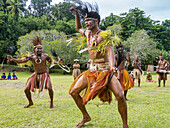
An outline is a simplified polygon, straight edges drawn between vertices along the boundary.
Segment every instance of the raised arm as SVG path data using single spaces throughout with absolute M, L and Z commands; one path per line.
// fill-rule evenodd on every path
M 83 35 L 85 36 L 85 31 L 86 33 L 85 29 L 83 29 L 81 24 L 79 15 L 77 9 L 75 7 L 71 7 L 70 10 L 70 11 L 74 13 L 75 17 L 75 21 L 76 27 L 78 31 L 79 32 Z
M 141 67 L 141 62 L 140 63 L 139 61 L 138 66 Z
M 131 54 L 127 53 L 126 59 L 130 64 L 131 62 L 130 55 Z
M 7 59 L 10 61 L 12 61 L 16 63 L 24 63 L 28 61 L 29 59 L 29 57 L 22 59 L 16 59 L 11 56 L 12 55 L 7 55 Z
M 166 61 L 165 68 L 165 70 L 169 70 L 168 69 L 170 65 L 168 61 Z
M 135 61 L 133 61 L 132 66 L 133 68 L 135 65 Z
M 47 56 L 47 59 L 46 59 L 50 64 L 54 63 L 55 65 L 60 64 L 63 62 L 64 58 L 62 57 L 57 61 L 52 58 L 54 57 Z

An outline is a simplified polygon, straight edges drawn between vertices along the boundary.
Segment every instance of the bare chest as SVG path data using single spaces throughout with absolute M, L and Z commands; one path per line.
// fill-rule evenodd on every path
M 161 67 L 165 67 L 166 62 L 164 61 L 159 61 L 160 68 Z

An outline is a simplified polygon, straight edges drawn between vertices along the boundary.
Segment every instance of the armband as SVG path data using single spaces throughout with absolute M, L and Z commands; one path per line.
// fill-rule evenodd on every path
M 29 57 L 26 57 L 26 60 L 29 60 Z

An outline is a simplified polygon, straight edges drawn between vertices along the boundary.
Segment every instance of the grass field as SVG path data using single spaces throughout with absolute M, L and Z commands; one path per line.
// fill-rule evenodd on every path
M 36 128 L 74 128 L 77 123 L 81 121 L 82 117 L 81 113 L 74 102 L 72 98 L 68 93 L 68 89 L 73 80 L 72 76 L 70 75 L 50 74 L 54 90 L 54 108 L 49 110 L 49 104 L 50 106 L 48 91 L 45 91 L 43 96 L 41 98 L 37 98 L 37 93 L 32 93 L 34 105 L 29 108 L 24 109 L 23 106 L 29 104 L 25 96 L 24 91 L 25 84 L 27 80 L 31 73 L 24 73 L 18 72 L 17 75 L 20 80 L 0 80 L 0 128 L 21 128 L 25 127 Z M 146 76 L 142 76 L 142 81 L 140 89 L 135 82 L 134 87 L 128 91 L 127 99 L 131 100 L 127 102 L 128 110 L 128 123 L 130 128 L 170 128 L 170 75 L 168 76 L 168 80 L 165 88 L 161 86 L 160 88 L 155 87 L 158 85 L 157 79 L 158 75 L 153 75 L 153 79 L 156 80 L 156 83 L 149 83 L 145 82 Z M 122 128 L 122 122 L 119 114 L 117 108 L 117 101 L 113 101 L 110 105 L 107 103 L 101 103 L 97 97 L 95 100 L 89 102 L 86 106 L 89 113 L 92 119 L 91 122 L 86 123 L 84 127 L 87 128 Z

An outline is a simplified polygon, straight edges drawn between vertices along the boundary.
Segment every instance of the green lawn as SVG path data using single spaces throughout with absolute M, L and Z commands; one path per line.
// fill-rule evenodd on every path
M 29 127 L 32 128 L 74 128 L 77 123 L 81 121 L 82 117 L 81 113 L 74 102 L 72 98 L 68 93 L 68 89 L 73 80 L 72 76 L 70 75 L 50 74 L 54 90 L 54 109 L 49 109 L 50 102 L 49 101 L 49 96 L 46 90 L 41 98 L 37 98 L 37 93 L 32 93 L 34 104 L 35 105 L 25 109 L 23 107 L 28 104 L 28 102 L 25 96 L 24 91 L 25 84 L 27 80 L 31 73 L 24 73 L 18 72 L 17 75 L 20 80 L 0 80 L 0 128 L 6 128 L 4 127 L 13 128 Z M 142 76 L 142 81 L 140 89 L 135 82 L 135 87 L 134 87 L 128 91 L 128 95 L 127 97 L 130 101 L 127 102 L 128 110 L 128 123 L 130 128 L 170 128 L 170 75 L 168 75 L 168 80 L 165 88 L 161 86 L 160 88 L 155 87 L 158 85 L 157 79 L 158 75 L 153 75 L 154 80 L 156 80 L 156 83 L 145 83 L 145 77 L 147 76 Z M 89 128 L 122 128 L 122 122 L 119 114 L 117 108 L 117 101 L 113 101 L 110 105 L 108 103 L 102 104 L 98 98 L 94 100 L 89 102 L 86 106 L 89 113 L 93 121 L 87 123 L 84 127 Z

